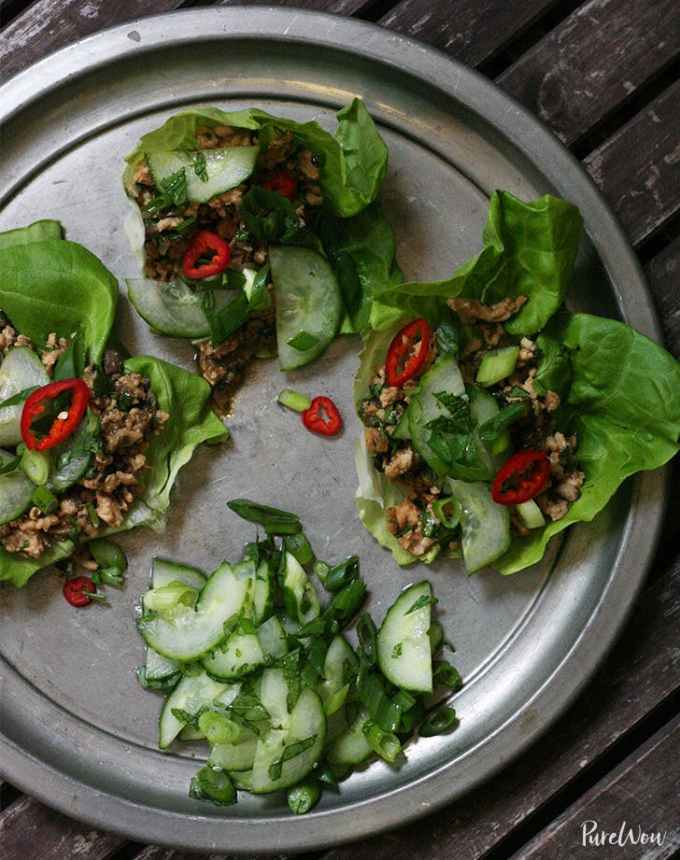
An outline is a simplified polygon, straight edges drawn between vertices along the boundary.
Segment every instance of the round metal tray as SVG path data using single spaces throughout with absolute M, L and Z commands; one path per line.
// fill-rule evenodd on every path
M 462 795 L 527 747 L 581 689 L 614 639 L 638 591 L 655 542 L 664 500 L 664 473 L 646 474 L 627 484 L 595 523 L 574 528 L 538 567 L 507 579 L 490 570 L 468 579 L 455 562 L 401 572 L 361 527 L 354 512 L 353 444 L 360 427 L 353 415 L 350 390 L 358 343 L 352 338 L 338 341 L 323 360 L 287 380 L 306 390 L 333 394 L 348 420 L 344 437 L 332 442 L 300 433 L 295 418 L 272 405 L 285 380 L 273 362 L 259 365 L 235 403 L 232 446 L 204 450 L 181 475 L 166 535 L 141 532 L 123 538 L 131 563 L 126 591 L 111 594 L 112 608 L 73 612 L 60 597 L 57 577 L 39 574 L 24 590 L 0 589 L 0 768 L 7 780 L 64 812 L 143 841 L 211 851 L 299 851 L 328 846 L 400 825 Z M 249 105 L 334 127 L 333 112 L 356 95 L 363 96 L 391 149 L 390 171 L 385 186 L 386 210 L 398 233 L 400 262 L 408 276 L 441 277 L 477 250 L 490 192 L 500 187 L 526 198 L 551 190 L 581 207 L 589 236 L 580 251 L 573 306 L 624 319 L 651 337 L 659 333 L 640 269 L 612 215 L 578 164 L 534 118 L 483 78 L 430 49 L 373 26 L 329 16 L 266 8 L 195 10 L 142 20 L 88 38 L 35 65 L 1 88 L 0 226 L 7 229 L 44 216 L 61 219 L 69 236 L 96 252 L 119 278 L 139 272 L 122 228 L 128 206 L 121 187 L 122 158 L 142 134 L 188 103 L 213 103 L 232 109 Z M 304 819 L 290 816 L 281 797 L 244 798 L 226 811 L 188 799 L 187 788 L 203 748 L 164 755 L 155 748 L 159 698 L 138 688 L 133 670 L 143 659 L 143 645 L 134 628 L 133 605 L 147 578 L 150 558 L 159 553 L 209 568 L 224 557 L 235 556 L 252 533 L 225 508 L 225 500 L 243 494 L 299 512 L 320 555 L 334 560 L 356 551 L 371 589 L 371 607 L 379 616 L 403 586 L 425 575 L 433 581 L 446 629 L 467 682 L 455 701 L 462 725 L 451 735 L 411 743 L 406 764 L 396 772 L 377 762 L 354 776 Z M 118 329 L 130 350 L 152 352 L 192 367 L 189 344 L 153 337 L 123 302 Z

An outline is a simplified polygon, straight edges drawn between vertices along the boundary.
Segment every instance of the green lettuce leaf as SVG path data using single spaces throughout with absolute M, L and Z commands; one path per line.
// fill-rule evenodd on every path
M 395 259 L 396 243 L 393 231 L 379 203 L 375 202 L 358 214 L 350 218 L 341 219 L 326 211 L 322 212 L 315 226 L 326 254 L 338 278 L 348 321 L 343 328 L 344 333 L 365 331 L 368 327 L 374 293 L 390 290 L 402 282 L 403 278 Z
M 149 466 L 143 492 L 131 508 L 121 527 L 103 530 L 102 534 L 113 534 L 129 530 L 143 525 L 157 530 L 163 527 L 165 514 L 169 508 L 171 492 L 179 471 L 191 458 L 198 444 L 219 442 L 228 437 L 228 430 L 209 407 L 210 387 L 202 378 L 151 356 L 129 358 L 124 364 L 126 372 L 137 372 L 149 377 L 159 408 L 171 415 L 163 430 L 151 440 L 146 450 L 147 462 Z M 62 541 L 37 560 L 20 558 L 0 548 L 0 579 L 21 588 L 34 573 L 72 554 L 76 547 L 74 541 Z
M 170 494 L 179 471 L 191 458 L 197 446 L 204 442 L 220 442 L 228 437 L 228 429 L 209 407 L 211 389 L 207 382 L 200 377 L 159 359 L 149 356 L 139 356 L 126 360 L 125 367 L 126 372 L 137 372 L 149 378 L 160 409 L 168 413 L 170 417 L 161 433 L 152 439 L 146 451 L 149 470 L 142 499 L 148 507 L 157 512 L 166 512 L 170 503 Z
M 37 221 L 25 227 L 14 229 L 0 233 L 0 250 L 10 247 L 28 244 L 32 242 L 53 239 L 63 239 L 63 229 L 60 222 L 46 219 Z
M 498 191 L 492 194 L 487 222 L 483 234 L 484 247 L 480 253 L 455 271 L 450 278 L 432 282 L 409 282 L 377 294 L 375 306 L 371 312 L 371 327 L 379 329 L 390 325 L 398 312 L 425 317 L 437 323 L 442 303 L 448 298 L 461 296 L 492 304 L 507 297 L 525 295 L 529 299 L 519 312 L 504 325 L 513 335 L 529 335 L 541 330 L 562 304 L 571 279 L 582 230 L 582 220 L 578 209 L 564 200 L 547 195 L 526 204 L 507 192 Z
M 225 125 L 262 132 L 264 141 L 276 130 L 289 130 L 320 158 L 320 184 L 325 197 L 335 213 L 342 217 L 349 217 L 358 213 L 376 199 L 387 170 L 388 151 L 362 101 L 355 98 L 352 103 L 337 112 L 338 126 L 334 137 L 315 122 L 299 123 L 293 120 L 273 116 L 256 109 L 228 112 L 212 107 L 191 108 L 168 119 L 162 127 L 143 136 L 135 150 L 126 157 L 128 163 L 124 176 L 125 187 L 130 190 L 135 170 L 141 159 L 150 152 L 173 150 L 191 150 L 197 147 L 196 134 L 197 128 Z
M 578 460 L 586 476 L 581 496 L 570 508 L 566 516 L 523 538 L 515 537 L 509 551 L 494 565 L 504 574 L 514 573 L 540 560 L 550 539 L 574 523 L 590 521 L 602 510 L 624 480 L 639 471 L 655 469 L 669 461 L 677 452 L 680 433 L 680 363 L 657 344 L 622 323 L 585 314 L 576 314 L 565 321 L 560 340 L 570 352 L 573 377 L 566 404 L 572 428 L 578 435 Z
M 37 346 L 43 344 L 51 331 L 69 339 L 77 332 L 80 343 L 92 363 L 98 363 L 102 356 L 114 322 L 118 296 L 118 286 L 115 278 L 93 254 L 78 244 L 58 239 L 50 239 L 6 246 L 0 252 L 0 308 L 19 332 L 31 338 Z

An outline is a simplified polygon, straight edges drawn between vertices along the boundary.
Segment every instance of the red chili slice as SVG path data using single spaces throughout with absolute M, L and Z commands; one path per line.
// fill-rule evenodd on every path
M 302 419 L 305 426 L 309 431 L 322 435 L 329 436 L 333 436 L 338 434 L 342 430 L 343 424 L 342 418 L 337 408 L 331 399 L 323 396 L 318 396 L 313 399 L 309 408 L 302 413 Z
M 508 506 L 520 504 L 533 498 L 545 489 L 550 478 L 551 465 L 548 457 L 543 451 L 533 450 L 524 450 L 516 453 L 507 460 L 498 472 L 491 486 L 492 499 L 499 504 Z
M 423 370 L 429 353 L 432 334 L 431 327 L 425 319 L 417 319 L 403 327 L 393 339 L 389 348 L 386 361 L 386 379 L 389 386 L 399 387 L 418 374 Z
M 85 607 L 91 603 L 92 599 L 88 594 L 96 594 L 97 589 L 95 583 L 89 578 L 84 576 L 80 576 L 72 579 L 69 579 L 64 583 L 63 590 L 64 597 L 70 605 L 79 608 Z
M 274 173 L 267 179 L 262 182 L 262 187 L 266 189 L 280 194 L 290 200 L 295 199 L 297 192 L 297 182 L 293 176 L 286 170 L 281 170 Z
M 193 239 L 183 258 L 183 272 L 186 277 L 192 280 L 199 280 L 217 275 L 224 271 L 229 264 L 231 255 L 231 248 L 219 235 L 207 230 L 201 230 Z
M 24 442 L 29 449 L 43 451 L 54 447 L 69 438 L 77 428 L 85 414 L 90 397 L 90 390 L 82 379 L 72 378 L 48 384 L 36 390 L 25 401 L 21 418 L 21 434 Z M 58 414 L 55 418 L 47 434 L 40 439 L 35 436 L 32 427 L 33 423 L 46 413 L 46 405 L 49 401 L 54 400 L 65 392 L 72 392 L 72 397 L 69 407 Z

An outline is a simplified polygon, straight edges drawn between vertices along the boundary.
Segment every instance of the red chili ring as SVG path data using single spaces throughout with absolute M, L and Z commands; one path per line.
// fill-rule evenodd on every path
M 290 200 L 295 199 L 297 192 L 297 182 L 293 176 L 286 170 L 279 170 L 266 179 L 262 183 L 262 187 L 270 191 L 280 194 Z
M 545 489 L 550 479 L 551 463 L 545 452 L 537 450 L 524 450 L 516 453 L 507 460 L 498 472 L 492 484 L 491 489 L 492 498 L 496 503 L 507 506 L 517 505 L 532 499 Z
M 310 431 L 325 436 L 333 436 L 338 434 L 342 430 L 343 424 L 342 418 L 337 408 L 331 399 L 324 396 L 318 396 L 313 399 L 309 408 L 303 412 L 301 416 L 305 427 Z
M 423 370 L 429 353 L 432 335 L 432 331 L 428 322 L 421 318 L 413 321 L 400 330 L 393 339 L 388 350 L 385 368 L 386 380 L 389 386 L 400 387 Z M 417 351 L 413 351 L 417 345 Z
M 74 607 L 81 608 L 90 604 L 92 600 L 87 593 L 95 594 L 97 590 L 95 583 L 89 578 L 84 576 L 80 576 L 75 578 L 66 580 L 63 587 L 63 594 L 68 603 Z
M 203 230 L 196 234 L 184 255 L 182 267 L 184 275 L 191 280 L 199 280 L 217 275 L 224 271 L 228 267 L 231 256 L 231 249 L 228 243 L 217 234 L 207 230 Z M 209 257 L 210 259 L 202 263 L 198 262 L 201 258 Z
M 20 426 L 22 438 L 27 447 L 32 450 L 43 451 L 54 447 L 69 438 L 77 428 L 85 414 L 90 398 L 90 390 L 82 379 L 74 378 L 51 383 L 36 390 L 25 401 L 22 412 Z M 65 418 L 56 416 L 46 436 L 39 440 L 32 431 L 32 423 L 45 413 L 45 401 L 53 400 L 66 391 L 72 391 L 72 399 Z

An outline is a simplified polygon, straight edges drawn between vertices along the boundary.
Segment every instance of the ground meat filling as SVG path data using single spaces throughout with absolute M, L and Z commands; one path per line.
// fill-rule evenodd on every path
M 471 299 L 452 299 L 447 303 L 458 314 L 465 335 L 459 359 L 459 366 L 466 384 L 473 384 L 484 353 L 513 344 L 519 347 L 517 363 L 512 376 L 486 390 L 496 398 L 501 408 L 517 403 L 526 403 L 526 415 L 510 427 L 513 450 L 533 449 L 544 450 L 550 459 L 551 471 L 549 485 L 534 499 L 545 516 L 552 521 L 560 520 L 580 496 L 586 476 L 578 465 L 576 436 L 567 434 L 560 427 L 560 396 L 537 385 L 536 378 L 541 357 L 537 344 L 526 336 L 518 341 L 507 333 L 503 324 L 525 304 L 526 296 L 519 296 L 488 306 Z M 369 388 L 369 396 L 361 403 L 359 411 L 363 423 L 366 446 L 375 466 L 387 479 L 399 482 L 407 497 L 400 504 L 386 509 L 386 527 L 398 540 L 401 547 L 417 557 L 428 553 L 438 541 L 445 540 L 450 550 L 456 548 L 457 542 L 440 527 L 432 511 L 432 504 L 442 492 L 441 482 L 423 462 L 408 440 L 396 438 L 394 434 L 418 382 L 410 380 L 402 389 L 386 386 L 384 367 L 375 376 Z M 513 531 L 521 536 L 530 533 L 514 509 L 510 513 Z M 429 358 L 428 364 L 435 358 L 434 352 Z
M 214 231 L 229 244 L 231 251 L 230 268 L 239 270 L 246 266 L 260 268 L 268 262 L 268 246 L 250 235 L 241 215 L 241 203 L 251 187 L 259 185 L 283 169 L 297 182 L 297 216 L 301 227 L 306 225 L 313 210 L 323 203 L 318 160 L 310 150 L 302 147 L 290 131 L 276 133 L 260 156 L 255 174 L 241 185 L 213 198 L 206 204 L 192 203 L 164 210 L 153 217 L 144 211 L 158 191 L 147 162 L 141 161 L 134 174 L 132 192 L 142 210 L 145 226 L 145 277 L 158 281 L 170 281 L 181 274 L 182 261 L 194 235 L 200 230 Z M 214 404 L 223 413 L 228 412 L 236 389 L 241 382 L 249 365 L 256 356 L 275 354 L 274 310 L 251 315 L 248 322 L 224 343 L 216 344 L 206 340 L 199 345 L 196 357 L 200 373 L 214 388 Z M 247 130 L 223 126 L 197 128 L 197 147 L 203 150 L 227 147 L 252 146 L 258 143 L 258 136 Z M 272 283 L 267 286 L 272 296 Z
M 18 519 L 0 527 L 0 542 L 6 551 L 37 560 L 59 540 L 94 537 L 105 527 L 118 527 L 124 522 L 125 515 L 143 488 L 144 474 L 147 469 L 146 449 L 151 438 L 162 429 L 169 416 L 158 407 L 148 379 L 137 373 L 123 373 L 120 355 L 110 350 L 104 360 L 103 380 L 97 378 L 98 371 L 87 367 L 83 377 L 93 392 L 89 408 L 98 421 L 98 428 L 91 441 L 92 457 L 90 467 L 83 477 L 58 498 L 58 509 L 45 515 L 38 507 L 32 507 Z M 53 367 L 52 352 L 68 348 L 68 342 L 51 334 L 41 354 L 49 373 Z M 4 344 L 12 342 L 18 346 L 19 338 L 7 326 L 0 334 Z

